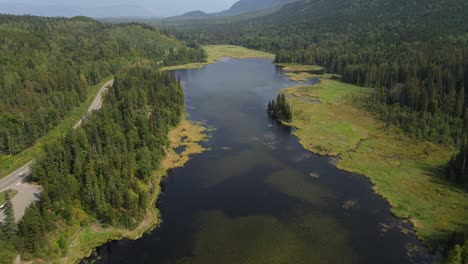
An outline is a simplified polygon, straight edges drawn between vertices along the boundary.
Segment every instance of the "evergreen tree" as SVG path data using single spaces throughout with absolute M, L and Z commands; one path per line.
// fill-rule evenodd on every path
M 5 202 L 4 209 L 3 209 L 5 217 L 3 225 L 3 231 L 9 239 L 14 239 L 17 235 L 18 229 L 15 220 L 15 218 L 13 206 L 10 195 L 10 190 L 5 191 L 5 197 L 6 201 Z
M 267 111 L 269 115 L 281 121 L 290 122 L 292 121 L 292 111 L 290 106 L 286 99 L 285 95 L 282 93 L 277 96 L 276 100 L 273 100 L 268 103 Z
M 459 148 L 459 153 L 453 156 L 450 161 L 447 167 L 447 176 L 448 178 L 457 182 L 461 184 L 466 184 L 468 181 L 468 147 L 465 143 Z
M 64 247 L 63 242 L 68 241 L 67 232 L 62 230 L 68 224 L 78 223 L 85 226 L 97 221 L 101 223 L 130 229 L 135 227 L 145 216 L 150 197 L 148 187 L 154 178 L 153 171 L 157 169 L 164 154 L 164 150 L 168 143 L 167 134 L 170 128 L 177 125 L 184 110 L 184 101 L 182 88 L 172 75 L 146 66 L 138 66 L 116 73 L 114 84 L 104 99 L 102 108 L 88 117 L 79 128 L 71 131 L 61 139 L 44 145 L 44 154 L 35 164 L 31 177 L 43 187 L 40 200 L 27 209 L 19 225 L 19 238 L 17 247 L 21 254 L 27 258 L 50 258 L 51 254 L 59 254 L 51 249 L 43 250 L 51 245 L 60 244 Z M 60 243 L 54 239 L 59 238 L 53 233 L 57 229 L 62 235 Z M 78 211 L 81 216 L 78 221 L 75 215 Z

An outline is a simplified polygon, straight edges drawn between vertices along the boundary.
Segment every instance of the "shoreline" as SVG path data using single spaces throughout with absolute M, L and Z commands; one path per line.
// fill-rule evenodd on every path
M 144 218 L 138 226 L 133 230 L 111 227 L 103 227 L 98 224 L 84 227 L 75 227 L 67 232 L 75 233 L 68 242 L 68 247 L 65 256 L 58 258 L 59 262 L 67 264 L 77 263 L 82 260 L 91 256 L 96 248 L 108 242 L 116 240 L 128 239 L 135 240 L 141 238 L 144 234 L 157 228 L 161 221 L 159 210 L 156 206 L 157 200 L 161 191 L 161 182 L 163 178 L 167 176 L 167 172 L 172 169 L 183 167 L 185 163 L 189 161 L 191 155 L 202 153 L 207 150 L 198 143 L 205 141 L 208 137 L 206 133 L 208 129 L 204 127 L 202 123 L 186 120 L 186 113 L 181 119 L 180 123 L 168 133 L 168 138 L 170 142 L 170 147 L 166 149 L 166 153 L 160 168 L 154 171 L 154 178 L 149 187 L 152 191 L 150 205 Z M 208 58 L 206 63 L 196 63 L 160 68 L 161 71 L 198 68 L 215 63 L 220 59 L 224 57 L 229 57 L 237 59 L 256 58 L 274 59 L 274 54 L 267 53 L 238 46 L 226 45 L 211 45 L 204 47 L 208 54 Z M 36 261 L 43 262 L 43 260 L 37 259 L 30 261 L 23 261 L 18 254 L 13 263 L 30 263 Z M 178 155 L 174 150 L 179 147 L 185 147 L 184 151 Z
M 386 192 L 379 189 L 380 182 L 372 175 L 366 171 L 352 165 L 350 161 L 346 160 L 346 155 L 350 155 L 350 153 L 357 153 L 364 142 L 375 139 L 373 135 L 368 135 L 359 139 L 345 148 L 336 150 L 315 148 L 310 146 L 304 142 L 305 136 L 298 134 L 300 127 L 296 126 L 293 122 L 289 123 L 281 121 L 283 125 L 296 128 L 296 131 L 292 133 L 297 137 L 300 145 L 305 149 L 320 156 L 327 156 L 333 158 L 338 158 L 335 166 L 341 170 L 359 175 L 367 178 L 372 186 L 373 192 L 384 199 L 389 205 L 391 215 L 397 218 L 401 221 L 410 225 L 411 230 L 427 249 L 432 250 L 438 246 L 437 243 L 440 242 L 440 237 L 430 239 L 431 235 L 427 235 L 425 231 L 421 233 L 421 228 L 418 224 L 417 218 L 413 217 L 410 213 L 401 213 L 398 208 L 402 206 L 393 200 L 391 196 L 387 195 Z M 323 74 L 314 73 L 314 71 L 326 70 L 323 67 L 315 65 L 305 65 L 295 64 L 273 63 L 285 70 L 285 75 L 289 77 L 291 81 L 304 82 L 312 78 L 319 78 L 320 82 L 324 80 L 342 83 L 339 81 L 340 75 L 323 73 Z M 227 56 L 212 57 L 209 62 L 195 65 L 193 64 L 178 66 L 178 69 L 183 69 L 200 68 L 216 62 L 222 57 L 228 57 L 240 59 L 245 58 L 252 58 L 250 57 L 238 57 L 225 55 Z M 390 133 L 395 133 L 400 137 L 410 138 L 397 128 L 392 128 Z M 316 103 L 315 99 L 322 105 L 321 98 L 315 97 L 309 97 L 305 103 Z M 368 118 L 374 119 L 369 112 L 359 109 L 353 109 Z M 280 92 L 287 92 L 289 90 L 303 86 L 309 86 L 302 84 L 298 84 L 298 86 L 290 87 L 286 87 Z M 419 145 L 421 141 L 410 139 L 414 144 Z M 362 94 L 362 90 L 369 89 L 360 87 L 358 94 Z M 450 153 L 450 149 L 443 147 L 443 151 Z M 340 91 L 338 97 L 346 93 L 346 91 Z M 336 99 L 333 95 L 329 98 L 324 101 Z M 355 85 L 343 83 L 345 85 L 350 87 Z M 378 129 L 382 129 L 383 125 L 381 123 Z M 448 159 L 448 156 L 441 159 Z M 381 121 L 373 120 L 379 123 Z M 269 59 L 273 60 L 273 58 L 264 58 Z M 291 101 L 290 97 L 287 101 Z
M 366 177 L 372 186 L 373 192 L 387 201 L 390 207 L 390 213 L 401 221 L 410 224 L 411 230 L 427 249 L 434 250 L 447 235 L 448 230 L 468 214 L 462 205 L 468 202 L 468 194 L 461 194 L 452 186 L 436 175 L 429 175 L 427 168 L 444 164 L 452 150 L 447 147 L 411 138 L 395 127 L 385 128 L 383 123 L 375 119 L 372 114 L 349 103 L 349 97 L 365 95 L 369 89 L 337 81 L 338 75 L 328 74 L 319 75 L 307 72 L 297 64 L 274 64 L 282 68 L 292 81 L 303 81 L 315 77 L 320 79 L 320 83 L 313 85 L 300 85 L 283 88 L 280 92 L 289 95 L 288 100 L 293 108 L 293 121 L 281 124 L 296 128 L 293 134 L 304 149 L 321 156 L 339 157 L 335 165 L 338 169 Z M 169 132 L 168 137 L 170 144 L 160 168 L 156 170 L 150 188 L 151 201 L 144 218 L 138 226 L 132 230 L 109 227 L 104 228 L 97 224 L 78 229 L 76 234 L 70 240 L 66 256 L 60 259 L 60 263 L 76 263 L 92 254 L 96 248 L 110 241 L 126 239 L 136 240 L 158 227 L 161 222 L 159 211 L 156 205 L 161 189 L 161 182 L 168 170 L 184 166 L 191 156 L 206 151 L 199 143 L 207 139 L 206 130 L 200 123 L 188 121 L 183 117 L 180 123 Z M 217 62 L 220 58 L 229 57 L 236 59 L 261 58 L 273 60 L 274 55 L 241 47 L 225 45 L 204 46 L 209 56 L 207 62 L 168 67 L 163 67 L 160 71 L 200 68 Z M 439 198 L 449 196 L 452 200 L 443 199 L 438 203 L 433 203 L 435 196 Z M 177 154 L 174 149 L 180 147 L 186 147 L 182 153 Z M 435 214 L 430 211 L 444 211 L 433 220 Z M 319 69 L 314 66 L 301 65 L 308 68 Z M 319 129 L 322 133 L 314 133 L 315 129 Z M 445 206 L 435 206 L 445 202 Z M 444 195 L 441 191 L 449 193 Z
M 198 69 L 211 64 L 218 62 L 221 58 L 226 57 L 237 59 L 260 58 L 268 59 L 273 61 L 275 57 L 274 54 L 261 51 L 257 50 L 248 49 L 240 46 L 228 45 L 207 45 L 203 47 L 208 55 L 207 62 L 201 63 L 191 63 L 183 65 L 171 66 L 166 66 L 161 68 L 161 71 L 168 71 L 184 69 Z
M 450 158 L 453 153 L 453 148 L 411 138 L 395 127 L 387 127 L 370 113 L 357 107 L 350 102 L 351 96 L 365 96 L 367 92 L 365 88 L 332 80 L 333 76 L 311 75 L 320 79 L 320 83 L 313 85 L 302 85 L 284 88 L 281 92 L 289 95 L 288 100 L 293 108 L 293 121 L 285 124 L 296 128 L 293 133 L 305 149 L 322 156 L 338 157 L 337 168 L 344 171 L 361 175 L 369 179 L 374 193 L 386 200 L 390 206 L 390 213 L 402 221 L 410 223 L 417 238 L 431 251 L 437 250 L 441 243 L 463 224 L 463 219 L 468 219 L 468 212 L 464 204 L 468 204 L 468 194 L 462 192 L 445 180 L 441 172 L 434 170 L 443 166 Z M 297 72 L 287 75 L 294 79 Z
M 199 123 L 188 121 L 184 116 L 179 124 L 169 132 L 168 137 L 170 145 L 166 150 L 166 154 L 159 169 L 154 172 L 154 178 L 150 185 L 151 190 L 151 201 L 145 217 L 138 226 L 132 230 L 109 227 L 102 227 L 98 224 L 89 226 L 82 229 L 77 232 L 70 241 L 66 256 L 60 259 L 60 263 L 77 263 L 82 259 L 90 257 L 96 248 L 111 241 L 117 240 L 128 239 L 135 240 L 141 238 L 144 234 L 157 228 L 161 221 L 159 210 L 155 205 L 161 192 L 161 182 L 167 175 L 167 171 L 184 166 L 189 160 L 190 156 L 202 153 L 207 150 L 199 144 L 208 138 L 206 134 L 207 129 Z M 181 146 L 186 148 L 182 153 L 178 154 L 173 150 Z

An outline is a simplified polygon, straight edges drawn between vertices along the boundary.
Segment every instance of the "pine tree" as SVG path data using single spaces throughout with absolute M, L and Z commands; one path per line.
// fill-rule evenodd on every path
M 18 229 L 15 220 L 13 205 L 11 201 L 11 198 L 9 192 L 11 191 L 7 190 L 5 196 L 6 200 L 4 208 L 4 212 L 5 218 L 3 225 L 3 230 L 6 235 L 9 239 L 12 239 L 16 237 Z
M 268 108 L 267 110 L 269 115 L 281 121 L 291 122 L 292 120 L 292 111 L 290 106 L 286 99 L 285 95 L 283 94 L 279 94 L 276 99 L 268 103 Z

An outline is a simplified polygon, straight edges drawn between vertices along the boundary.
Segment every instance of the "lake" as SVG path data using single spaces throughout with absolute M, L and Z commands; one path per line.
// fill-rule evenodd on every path
M 179 70 L 172 72 L 183 84 L 186 97 L 186 105 L 190 120 L 201 121 L 215 130 L 209 132 L 211 139 L 203 145 L 211 150 L 193 157 L 184 167 L 171 171 L 163 183 L 163 192 L 157 205 L 161 212 L 163 222 L 160 227 L 136 241 L 125 240 L 111 242 L 97 249 L 99 258 L 96 263 L 183 263 L 218 264 L 243 263 L 259 264 L 364 263 L 426 263 L 431 261 L 431 257 L 411 231 L 411 226 L 392 216 L 389 205 L 384 199 L 373 193 L 372 186 L 366 177 L 341 171 L 334 166 L 336 158 L 318 156 L 303 149 L 290 129 L 269 118 L 266 112 L 266 105 L 282 88 L 300 84 L 289 80 L 281 69 L 266 59 L 251 59 L 239 60 L 226 58 L 200 69 Z M 317 83 L 319 79 L 312 79 L 309 83 Z

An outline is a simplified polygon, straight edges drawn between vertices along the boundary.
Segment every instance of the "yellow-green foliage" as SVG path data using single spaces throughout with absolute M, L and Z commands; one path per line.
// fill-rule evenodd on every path
M 199 143 L 207 139 L 206 128 L 199 123 L 191 122 L 185 119 L 182 119 L 178 126 L 173 129 L 168 135 L 168 138 L 170 142 L 170 148 L 166 150 L 165 157 L 160 168 L 156 173 L 156 175 L 163 176 L 166 174 L 167 170 L 184 166 L 189 159 L 191 155 L 199 154 L 203 153 L 206 149 L 202 147 Z M 184 147 L 184 151 L 179 154 L 173 150 L 180 147 Z
M 289 77 L 290 80 L 299 82 L 300 81 L 304 82 L 311 78 L 315 77 L 315 75 L 307 72 L 286 72 L 285 75 Z
M 208 62 L 214 62 L 218 60 L 223 57 L 229 57 L 238 59 L 257 58 L 274 59 L 274 54 L 269 53 L 257 50 L 254 50 L 238 46 L 228 45 L 209 45 L 204 47 L 208 54 Z
M 336 166 L 344 170 L 368 176 L 374 185 L 374 190 L 388 200 L 392 207 L 392 212 L 397 216 L 410 219 L 414 226 L 419 237 L 429 246 L 435 246 L 436 241 L 446 237 L 454 230 L 462 229 L 468 222 L 468 193 L 444 180 L 443 166 L 447 163 L 454 151 L 450 148 L 411 138 L 395 128 L 386 126 L 372 117 L 369 113 L 357 108 L 351 104 L 350 96 L 365 96 L 369 89 L 328 79 L 321 79 L 321 83 L 311 86 L 298 86 L 283 90 L 288 96 L 293 108 L 293 120 L 292 125 L 298 128 L 295 134 L 306 149 L 322 155 L 340 155 L 341 159 Z
M 90 87 L 88 91 L 87 99 L 77 107 L 70 111 L 67 117 L 60 122 L 57 126 L 41 138 L 37 140 L 34 145 L 15 155 L 0 155 L 0 179 L 24 165 L 30 161 L 36 158 L 41 154 L 42 148 L 46 143 L 58 138 L 63 135 L 73 127 L 82 117 L 86 115 L 89 107 L 96 96 L 100 88 L 108 81 L 112 79 L 112 77 L 106 77 L 98 84 Z
M 284 70 L 288 72 L 301 72 L 316 71 L 320 71 L 324 70 L 324 67 L 317 65 L 308 65 L 284 63 L 279 63 L 276 65 L 283 67 L 283 71 Z
M 208 54 L 207 63 L 194 63 L 183 65 L 167 67 L 163 67 L 162 70 L 190 69 L 191 68 L 200 68 L 208 64 L 214 63 L 220 59 L 224 57 L 229 57 L 237 59 L 256 58 L 263 58 L 273 60 L 274 58 L 274 54 L 268 53 L 261 51 L 249 49 L 243 47 L 230 45 L 208 45 L 203 47 Z
M 333 79 L 337 79 L 341 78 L 341 76 L 336 74 L 331 74 L 327 73 L 321 74 L 316 74 L 307 72 L 303 72 L 295 71 L 296 72 L 291 71 L 290 72 L 286 72 L 285 75 L 289 77 L 290 80 L 298 82 L 303 82 L 307 81 L 312 78 L 316 78 Z
M 280 66 L 286 72 L 285 75 L 289 77 L 293 81 L 300 81 L 305 82 L 311 78 L 318 77 L 326 78 L 327 79 L 340 78 L 340 76 L 336 74 L 324 73 L 322 72 L 326 69 L 324 67 L 317 65 L 306 65 L 290 63 L 277 63 L 276 65 Z

